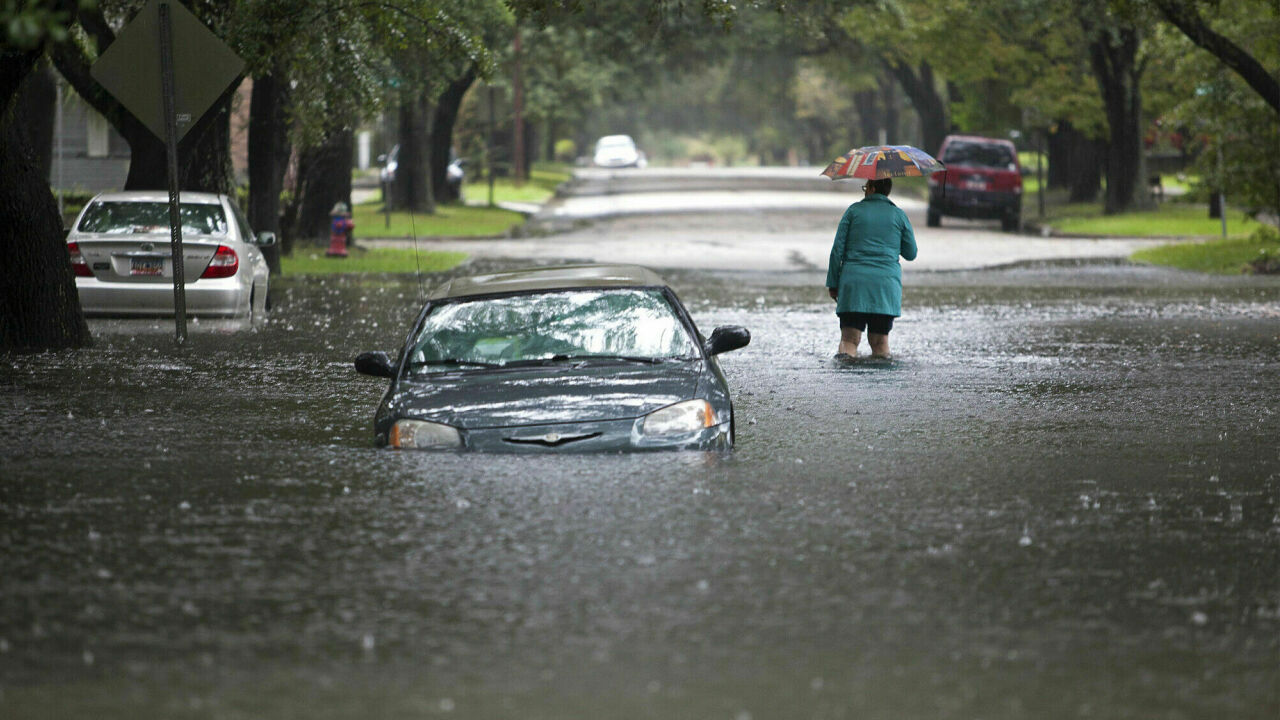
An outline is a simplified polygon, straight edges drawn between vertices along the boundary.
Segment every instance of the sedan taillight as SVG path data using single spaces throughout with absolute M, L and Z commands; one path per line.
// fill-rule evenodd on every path
M 93 274 L 83 256 L 76 242 L 71 242 L 66 244 L 70 258 L 70 262 L 75 276 L 84 277 L 93 277 Z
M 238 257 L 234 250 L 227 246 L 220 245 L 202 275 L 200 279 L 213 279 L 231 277 L 237 272 L 239 262 Z

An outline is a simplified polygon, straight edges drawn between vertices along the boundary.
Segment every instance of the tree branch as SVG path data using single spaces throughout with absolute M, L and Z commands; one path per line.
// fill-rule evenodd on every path
M 1181 31 L 1198 46 L 1208 51 L 1236 73 L 1267 102 L 1272 109 L 1280 114 L 1280 83 L 1252 56 L 1229 39 L 1213 31 L 1204 20 L 1192 4 L 1173 0 L 1152 0 L 1163 16 Z

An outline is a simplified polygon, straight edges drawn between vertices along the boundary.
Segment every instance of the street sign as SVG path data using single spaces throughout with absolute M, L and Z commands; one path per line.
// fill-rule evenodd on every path
M 184 264 L 178 173 L 178 142 L 244 69 L 243 61 L 176 0 L 151 0 L 125 28 L 91 68 L 91 75 L 145 125 L 166 144 L 171 242 L 170 254 L 174 289 L 175 339 L 180 346 L 187 341 Z
M 171 23 L 174 90 L 174 117 L 179 141 L 243 71 L 245 64 L 228 46 L 176 0 L 151 0 L 119 34 L 90 70 L 92 76 L 160 139 L 165 139 L 165 122 L 162 92 L 162 71 L 160 63 L 160 4 L 168 4 Z

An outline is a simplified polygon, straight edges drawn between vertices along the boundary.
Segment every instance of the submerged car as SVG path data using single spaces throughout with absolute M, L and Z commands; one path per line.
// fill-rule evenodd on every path
M 596 166 L 610 168 L 623 168 L 627 167 L 644 168 L 647 164 L 647 160 L 643 152 L 638 150 L 635 143 L 629 135 L 612 135 L 602 137 L 597 141 L 593 156 L 593 162 Z
M 174 303 L 169 196 L 164 191 L 132 191 L 99 194 L 85 206 L 67 235 L 67 246 L 82 310 L 88 315 L 140 316 L 174 315 Z M 186 311 L 194 316 L 235 317 L 264 313 L 268 307 L 269 271 L 260 248 L 276 243 L 275 234 L 266 232 L 255 235 L 236 203 L 224 194 L 183 192 L 180 196 Z
M 740 326 L 718 327 L 705 339 L 671 288 L 651 269 L 624 265 L 575 265 L 502 272 L 454 279 L 432 293 L 395 361 L 385 352 L 364 352 L 354 362 L 358 372 L 392 380 L 374 416 L 375 444 L 397 448 L 497 451 L 616 451 L 662 449 L 728 449 L 734 442 L 733 406 L 726 381 L 715 355 L 748 345 L 750 333 Z
M 943 215 L 975 219 L 999 219 L 1005 232 L 1016 230 L 1020 226 L 1023 186 L 1020 166 L 1014 144 L 1008 140 L 975 136 L 952 135 L 945 138 L 938 157 L 947 167 L 946 173 L 936 173 L 929 178 L 929 202 L 926 219 L 929 227 L 939 227 Z

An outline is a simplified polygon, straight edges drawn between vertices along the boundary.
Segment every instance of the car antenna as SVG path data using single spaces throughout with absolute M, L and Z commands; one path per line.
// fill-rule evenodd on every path
M 413 242 L 415 257 L 415 264 L 416 274 L 420 296 L 419 301 L 425 303 L 425 295 L 418 248 L 418 240 L 416 232 L 416 222 L 414 216 L 414 212 L 410 205 L 411 234 Z

